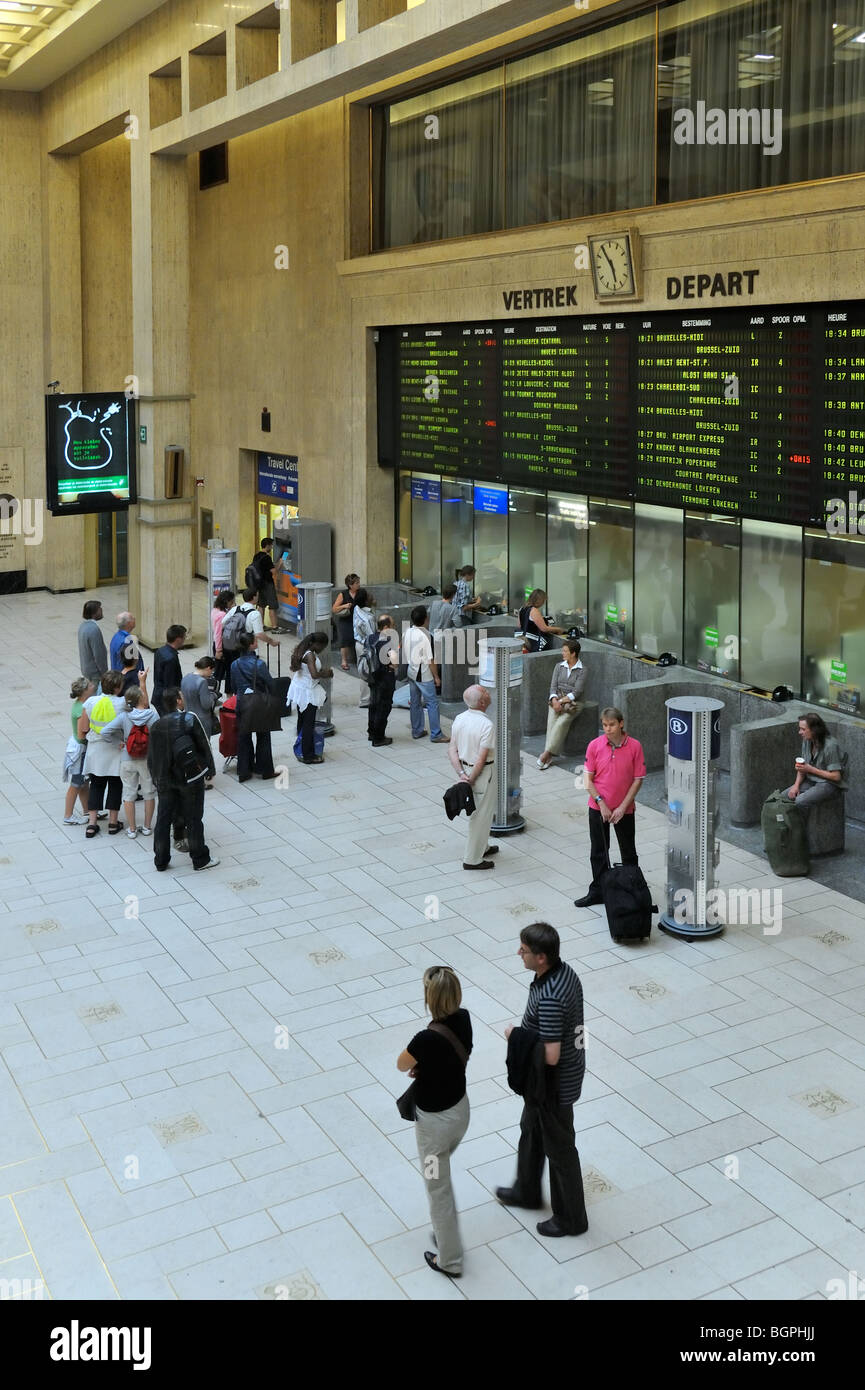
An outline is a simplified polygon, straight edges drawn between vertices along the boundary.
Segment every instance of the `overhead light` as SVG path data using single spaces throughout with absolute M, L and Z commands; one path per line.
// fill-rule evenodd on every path
M 756 53 L 753 57 L 754 60 L 774 61 L 775 55 Z
M 0 0 L 0 9 L 27 12 L 34 12 L 38 9 L 37 5 L 25 3 L 19 3 L 19 0 Z
M 861 43 L 865 43 L 865 30 L 863 32 L 854 37 L 851 42 Z

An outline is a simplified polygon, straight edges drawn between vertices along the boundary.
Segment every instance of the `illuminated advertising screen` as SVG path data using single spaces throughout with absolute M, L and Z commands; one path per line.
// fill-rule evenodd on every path
M 135 402 L 120 391 L 115 393 L 83 393 L 46 395 L 46 449 L 47 505 L 52 514 L 63 515 L 123 509 L 137 501 L 136 478 Z

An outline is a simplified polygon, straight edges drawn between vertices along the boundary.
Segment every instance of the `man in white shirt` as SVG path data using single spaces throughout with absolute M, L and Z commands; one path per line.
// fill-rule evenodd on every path
M 255 639 L 254 648 L 261 642 L 274 646 L 280 646 L 277 638 L 267 635 L 264 631 L 263 617 L 255 602 L 256 590 L 245 589 L 243 593 L 244 602 L 239 606 L 239 610 L 246 613 L 246 632 Z
M 410 684 L 410 717 L 412 738 L 417 739 L 425 737 L 422 696 L 426 704 L 429 716 L 431 743 L 447 743 L 449 738 L 441 732 L 438 693 L 441 683 L 436 662 L 433 658 L 432 642 L 427 628 L 428 614 L 426 606 L 418 605 L 411 611 L 411 625 L 406 632 L 403 642 L 403 659 L 407 665 Z
M 449 758 L 460 781 L 472 785 L 476 808 L 468 821 L 468 834 L 463 868 L 467 870 L 492 870 L 495 866 L 490 857 L 498 853 L 498 846 L 487 844 L 495 809 L 496 790 L 494 769 L 495 751 L 495 732 L 493 723 L 485 714 L 492 700 L 489 689 L 474 685 L 464 691 L 463 699 L 467 709 L 455 719 L 452 726 Z

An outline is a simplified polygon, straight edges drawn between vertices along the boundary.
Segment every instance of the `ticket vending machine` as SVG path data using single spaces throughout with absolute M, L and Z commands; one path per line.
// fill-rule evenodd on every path
M 666 910 L 660 917 L 659 926 L 665 933 L 691 941 L 719 935 L 724 926 L 715 909 L 714 877 L 719 858 L 719 845 L 716 833 L 717 801 L 715 761 L 720 753 L 720 713 L 724 708 L 724 702 L 705 697 L 681 696 L 666 700 L 667 723 L 668 829 Z
M 496 805 L 491 833 L 495 835 L 509 834 L 525 829 L 525 821 L 521 815 L 521 762 L 520 751 L 521 705 L 523 669 L 522 636 L 518 638 L 492 638 L 481 641 L 479 656 L 479 684 L 491 690 L 493 700 L 487 713 L 495 725 L 495 759 Z
M 298 607 L 299 595 L 298 591 L 300 583 L 324 582 L 332 586 L 332 524 L 304 517 L 289 520 L 287 527 L 274 532 L 274 563 L 282 557 L 285 565 L 274 575 L 280 621 L 290 625 L 294 630 L 299 620 Z

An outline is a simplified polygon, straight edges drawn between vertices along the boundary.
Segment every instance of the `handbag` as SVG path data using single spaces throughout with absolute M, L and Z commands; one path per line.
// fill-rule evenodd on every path
M 407 1090 L 395 1100 L 396 1106 L 401 1117 L 406 1121 L 413 1122 L 417 1120 L 417 1112 L 415 1096 L 416 1081 L 413 1080 Z M 428 1024 L 428 1030 L 438 1032 L 450 1042 L 465 1068 L 468 1061 L 468 1053 L 464 1046 L 450 1028 L 439 1022 L 435 1021 Z
M 286 699 L 287 679 L 275 678 L 273 691 L 259 687 L 257 680 L 252 694 L 242 697 L 241 707 L 238 713 L 238 730 L 242 735 L 279 732 L 281 728 L 281 721 L 287 712 Z

